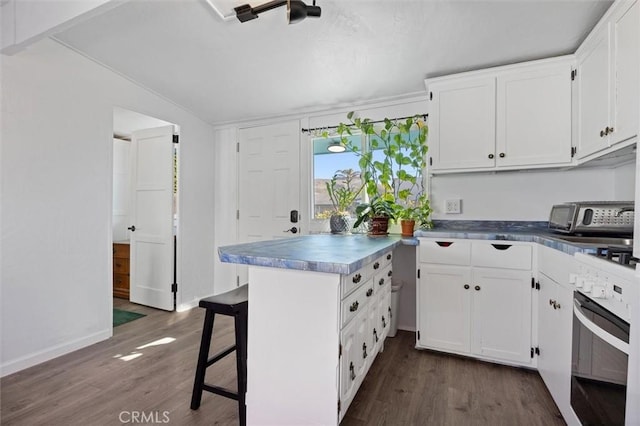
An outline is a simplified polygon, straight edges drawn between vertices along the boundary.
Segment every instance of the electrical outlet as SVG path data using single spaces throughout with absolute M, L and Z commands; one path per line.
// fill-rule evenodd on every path
M 461 199 L 450 199 L 445 201 L 445 213 L 448 214 L 460 214 L 461 212 Z

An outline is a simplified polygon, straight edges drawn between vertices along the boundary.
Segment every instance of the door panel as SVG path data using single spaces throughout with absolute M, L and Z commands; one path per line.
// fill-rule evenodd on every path
M 136 230 L 129 233 L 131 247 L 130 296 L 132 302 L 167 310 L 174 310 L 174 299 L 172 290 L 174 263 L 173 216 L 173 125 L 158 128 L 148 129 L 133 132 L 131 147 L 131 174 L 133 185 L 131 208 L 131 224 Z

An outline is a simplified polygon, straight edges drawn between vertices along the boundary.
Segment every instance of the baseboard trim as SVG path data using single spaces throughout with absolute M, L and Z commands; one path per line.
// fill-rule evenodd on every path
M 401 330 L 405 331 L 416 332 L 416 327 L 414 326 L 398 325 L 398 329 Z
M 0 364 L 0 377 L 6 376 L 47 361 L 110 338 L 113 334 L 113 328 L 108 329 L 65 343 L 31 354 L 22 357 L 15 360 Z
M 176 312 L 184 312 L 199 306 L 199 298 L 198 300 L 194 300 L 190 302 L 186 303 L 182 303 L 176 307 Z

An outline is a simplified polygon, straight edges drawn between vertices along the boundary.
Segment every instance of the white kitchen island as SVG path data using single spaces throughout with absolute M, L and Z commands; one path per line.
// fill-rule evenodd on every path
M 402 243 L 417 244 L 413 239 L 403 240 L 397 236 L 375 238 L 362 235 L 314 235 L 221 247 L 218 252 L 222 261 L 249 265 L 249 304 L 247 372 L 247 424 L 252 425 L 324 425 L 339 424 L 376 355 L 380 351 L 389 328 L 390 314 L 391 261 L 393 248 Z

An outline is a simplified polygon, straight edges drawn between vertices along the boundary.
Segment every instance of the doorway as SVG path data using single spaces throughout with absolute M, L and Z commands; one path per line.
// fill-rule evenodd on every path
M 114 307 L 121 305 L 120 300 L 169 311 L 175 310 L 177 288 L 176 283 L 176 245 L 178 234 L 178 215 L 179 125 L 121 108 L 113 108 L 113 180 L 112 231 L 113 255 L 113 287 Z

